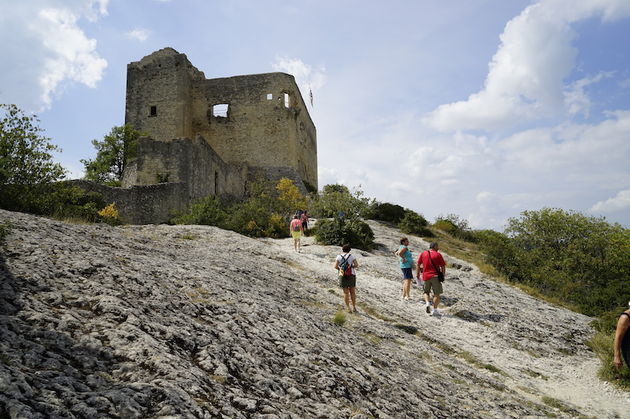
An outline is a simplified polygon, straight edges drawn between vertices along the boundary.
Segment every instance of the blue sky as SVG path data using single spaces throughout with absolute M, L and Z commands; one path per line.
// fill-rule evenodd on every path
M 126 65 L 168 45 L 187 55 L 191 62 L 209 78 L 278 71 L 294 74 L 305 98 L 312 89 L 315 104 L 309 110 L 318 130 L 319 185 L 338 182 L 361 188 L 367 196 L 412 208 L 432 220 L 439 214 L 456 213 L 476 227 L 502 229 L 507 218 L 547 206 L 576 210 L 630 226 L 630 0 L 480 0 L 367 2 L 356 0 L 251 1 L 169 0 L 0 0 L 0 49 L 5 65 L 0 66 L 0 103 L 13 103 L 37 114 L 47 135 L 64 150 L 56 157 L 76 178 L 82 175 L 81 159 L 95 156 L 90 140 L 102 138 L 113 126 L 124 123 Z

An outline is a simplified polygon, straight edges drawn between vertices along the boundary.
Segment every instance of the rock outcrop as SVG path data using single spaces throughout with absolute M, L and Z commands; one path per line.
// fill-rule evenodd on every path
M 295 253 L 289 240 L 257 240 L 209 226 L 111 226 L 72 224 L 0 210 L 0 223 L 12 224 L 0 254 L 0 417 L 24 418 L 73 417 L 197 417 L 201 418 L 406 417 L 410 418 L 579 416 L 622 417 L 630 412 L 629 396 L 596 379 L 597 360 L 583 342 L 592 334 L 587 317 L 541 302 L 511 287 L 488 280 L 474 266 L 446 255 L 448 264 L 443 317 L 430 317 L 424 312 L 417 288 L 412 290 L 414 301 L 400 301 L 399 271 L 392 252 L 397 247 L 398 231 L 371 222 L 382 250 L 369 253 L 357 250 L 359 314 L 345 314 L 345 323 L 332 321 L 342 302 L 332 265 L 337 248 L 315 245 L 309 237 L 301 253 Z M 411 238 L 414 253 L 428 246 L 421 239 Z

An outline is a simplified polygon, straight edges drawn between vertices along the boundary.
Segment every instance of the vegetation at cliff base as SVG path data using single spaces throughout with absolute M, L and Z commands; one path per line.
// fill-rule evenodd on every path
M 194 224 L 211 225 L 230 230 L 252 237 L 264 237 L 281 238 L 289 236 L 288 225 L 289 219 L 296 210 L 301 208 L 306 209 L 308 204 L 307 197 L 303 195 L 290 179 L 282 178 L 274 185 L 269 182 L 259 182 L 250 185 L 247 199 L 240 201 L 226 201 L 214 196 L 209 196 L 192 205 L 188 212 L 174 216 L 172 222 L 176 224 Z
M 51 142 L 50 138 L 44 136 L 43 131 L 38 125 L 39 121 L 36 116 L 27 114 L 15 105 L 1 104 L 0 109 L 0 207 L 4 209 L 60 218 L 79 219 L 87 221 L 101 221 L 98 211 L 106 205 L 99 194 L 89 193 L 60 180 L 65 176 L 65 171 L 60 164 L 53 162 L 53 153 L 61 150 Z

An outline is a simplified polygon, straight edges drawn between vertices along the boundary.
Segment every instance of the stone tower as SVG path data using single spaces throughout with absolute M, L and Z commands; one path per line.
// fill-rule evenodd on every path
M 171 48 L 164 48 L 128 65 L 125 122 L 148 135 L 153 141 L 170 142 L 176 139 L 202 137 L 221 160 L 228 166 L 246 167 L 249 178 L 263 176 L 271 179 L 286 176 L 301 180 L 308 189 L 317 189 L 317 155 L 316 130 L 293 76 L 283 73 L 271 73 L 208 79 L 190 63 L 186 56 Z M 140 173 L 151 170 L 152 165 L 136 165 L 132 183 L 139 184 L 151 183 L 146 179 L 155 179 L 156 173 Z M 216 178 L 218 169 L 213 169 Z M 195 179 L 203 183 L 205 179 Z M 170 159 L 174 156 L 164 156 Z

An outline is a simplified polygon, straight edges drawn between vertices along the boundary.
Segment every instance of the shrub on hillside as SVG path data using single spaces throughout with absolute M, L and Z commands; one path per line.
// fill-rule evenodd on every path
M 418 236 L 427 237 L 434 237 L 434 235 L 427 227 L 428 223 L 425 218 L 421 215 L 413 211 L 407 210 L 404 216 L 398 225 L 398 227 L 403 233 L 408 234 L 413 234 Z
M 325 185 L 321 193 L 314 196 L 311 208 L 311 212 L 315 218 L 327 218 L 336 217 L 343 213 L 343 218 L 350 219 L 369 216 L 371 206 L 373 201 L 363 196 L 363 192 L 358 188 L 351 192 L 346 186 L 337 184 Z
M 249 185 L 249 196 L 242 201 L 227 203 L 216 197 L 209 196 L 194 204 L 188 212 L 175 216 L 171 221 L 176 224 L 198 224 L 211 225 L 230 230 L 252 237 L 268 237 L 277 238 L 288 237 L 288 224 L 290 215 L 298 209 L 304 209 L 308 202 L 291 180 L 283 178 L 275 186 L 269 182 L 259 182 Z
M 341 246 L 347 242 L 352 247 L 367 250 L 373 249 L 374 241 L 374 233 L 368 224 L 361 220 L 357 219 L 345 221 L 338 218 L 332 219 L 319 220 L 317 226 L 315 233 L 316 240 L 320 243 L 324 244 Z
M 468 222 L 455 214 L 439 215 L 434 222 L 433 227 L 449 234 L 455 237 L 463 240 L 472 242 L 475 240 L 475 236 L 473 232 L 470 228 Z
M 216 196 L 207 196 L 191 206 L 190 210 L 186 213 L 175 216 L 171 221 L 176 224 L 190 224 L 209 225 L 221 227 L 225 227 L 227 216 L 225 205 Z
M 405 215 L 406 211 L 402 206 L 394 204 L 388 203 L 376 203 L 371 206 L 371 214 L 370 218 L 376 220 L 394 223 L 398 223 L 401 222 Z
M 602 218 L 588 217 L 576 212 L 545 208 L 538 211 L 524 211 L 519 218 L 510 218 L 505 236 L 498 233 L 476 233 L 483 251 L 487 254 L 488 260 L 511 279 L 534 287 L 543 293 L 577 306 L 583 313 L 593 316 L 626 306 L 630 297 L 630 230 L 617 224 L 609 224 Z

